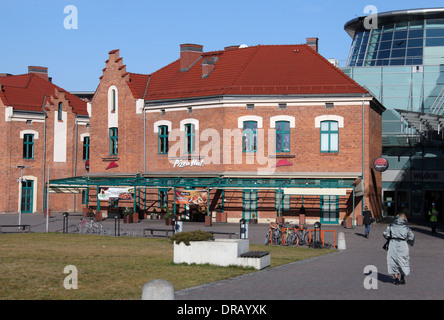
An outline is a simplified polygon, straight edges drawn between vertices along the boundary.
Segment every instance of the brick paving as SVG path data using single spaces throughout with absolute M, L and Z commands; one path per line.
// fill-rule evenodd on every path
M 337 238 L 339 232 L 344 232 L 346 246 L 345 250 L 332 250 L 331 254 L 274 268 L 269 268 L 243 276 L 182 290 L 176 292 L 176 300 L 263 300 L 324 299 L 328 300 L 357 299 L 387 300 L 396 299 L 444 299 L 444 272 L 442 266 L 444 262 L 444 228 L 438 227 L 438 234 L 431 234 L 430 229 L 425 223 L 409 223 L 416 237 L 415 246 L 410 248 L 412 274 L 406 278 L 407 284 L 398 286 L 392 285 L 392 278 L 387 274 L 386 253 L 382 248 L 384 241 L 382 234 L 388 223 L 377 223 L 372 226 L 370 238 L 364 238 L 364 226 L 357 226 L 352 229 L 346 229 L 340 226 L 321 226 L 325 230 L 335 229 Z M 120 224 L 122 234 L 141 235 L 143 228 L 154 227 L 168 228 L 163 220 L 143 220 L 138 223 L 128 224 Z M 239 232 L 239 223 L 215 223 L 210 227 L 205 227 L 203 223 L 185 222 L 183 226 L 184 231 L 199 229 L 221 231 Z M 22 224 L 31 224 L 31 232 L 46 232 L 46 219 L 40 214 L 22 214 Z M 249 225 L 249 238 L 251 243 L 262 244 L 268 226 L 264 224 Z M 367 276 L 364 272 L 364 268 L 370 264 L 377 268 L 377 289 L 365 289 L 364 282 Z M 62 232 L 63 216 L 56 212 L 49 220 L 49 232 Z M 0 224 L 17 224 L 18 214 L 0 214 Z M 69 232 L 73 231 L 74 225 L 80 223 L 81 214 L 71 214 L 68 219 Z M 114 219 L 106 219 L 102 223 L 114 235 Z M 20 232 L 19 230 L 7 228 L 3 232 Z M 215 237 L 228 237 L 223 234 Z

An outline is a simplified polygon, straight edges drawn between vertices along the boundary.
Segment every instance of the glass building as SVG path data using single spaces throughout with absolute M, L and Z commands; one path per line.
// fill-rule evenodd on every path
M 382 174 L 383 182 L 383 198 L 381 203 L 384 215 L 394 215 L 402 211 L 410 217 L 425 217 L 431 204 L 435 202 L 441 213 L 444 208 L 444 146 L 443 142 L 444 114 L 444 7 L 443 8 L 417 9 L 386 12 L 371 16 L 355 18 L 345 24 L 344 29 L 352 37 L 352 44 L 346 66 L 341 70 L 367 89 L 387 108 L 383 115 L 383 157 L 389 161 L 389 169 Z

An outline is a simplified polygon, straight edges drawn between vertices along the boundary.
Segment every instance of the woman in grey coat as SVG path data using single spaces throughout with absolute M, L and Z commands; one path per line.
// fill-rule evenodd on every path
M 383 233 L 384 238 L 390 239 L 389 246 L 387 253 L 387 261 L 388 273 L 394 275 L 394 284 L 405 284 L 405 276 L 410 275 L 410 260 L 408 243 L 413 246 L 414 238 L 414 234 L 408 226 L 407 223 L 407 217 L 401 213 L 396 216 L 394 220 Z

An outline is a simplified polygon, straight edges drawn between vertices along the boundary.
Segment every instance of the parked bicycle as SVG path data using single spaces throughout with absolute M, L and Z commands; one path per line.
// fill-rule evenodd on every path
M 274 222 L 270 222 L 270 223 L 265 239 L 265 245 L 273 244 L 274 245 L 297 246 L 309 245 L 309 231 L 303 226 L 296 226 L 292 227 L 288 224 L 280 225 Z
M 303 226 L 299 226 L 296 230 L 296 234 L 298 241 L 298 245 L 302 245 L 301 246 L 310 244 L 309 243 L 309 232 L 307 228 Z
M 282 242 L 282 232 L 280 226 L 276 223 L 271 221 L 266 235 L 264 244 L 267 245 L 271 244 L 275 244 L 280 245 Z
M 74 231 L 77 233 L 88 234 L 99 234 L 103 231 L 103 226 L 101 222 L 97 221 L 96 221 L 92 218 L 88 218 L 90 219 L 89 223 L 84 216 L 81 220 L 80 224 L 79 224 L 74 227 Z

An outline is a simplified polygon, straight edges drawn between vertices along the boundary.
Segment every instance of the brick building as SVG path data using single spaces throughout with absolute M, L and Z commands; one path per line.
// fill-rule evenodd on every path
M 319 220 L 323 223 L 339 223 L 347 217 L 359 216 L 364 204 L 369 206 L 376 217 L 381 215 L 381 176 L 372 168 L 373 161 L 381 155 L 381 116 L 385 108 L 367 91 L 317 53 L 317 39 L 310 38 L 305 45 L 284 45 L 232 46 L 219 51 L 204 52 L 202 46 L 194 44 L 181 44 L 179 59 L 151 74 L 128 73 L 118 50 L 111 51 L 91 104 L 91 147 L 90 172 L 82 177 L 52 181 L 52 188 L 89 188 L 89 205 L 102 212 L 112 211 L 113 207 L 132 206 L 136 209 L 150 211 L 165 206 L 173 207 L 176 213 L 189 213 L 187 204 L 198 204 L 208 216 L 217 208 L 227 214 L 228 221 L 237 221 L 241 218 L 263 222 L 280 216 L 297 222 L 303 205 L 306 218 Z M 106 192 L 114 192 L 131 188 L 130 200 L 118 199 L 118 195 L 106 197 Z
M 1 161 L 0 176 L 2 181 L 0 188 L 2 196 L 0 200 L 0 212 L 20 212 L 27 213 L 42 212 L 46 204 L 46 182 L 49 174 L 50 179 L 79 175 L 86 173 L 83 149 L 89 138 L 89 118 L 86 102 L 52 83 L 46 67 L 40 67 L 30 66 L 27 74 L 18 75 L 0 74 L 0 135 Z M 74 210 L 81 207 L 81 198 L 70 195 L 64 195 L 50 200 L 50 209 L 55 210 Z

